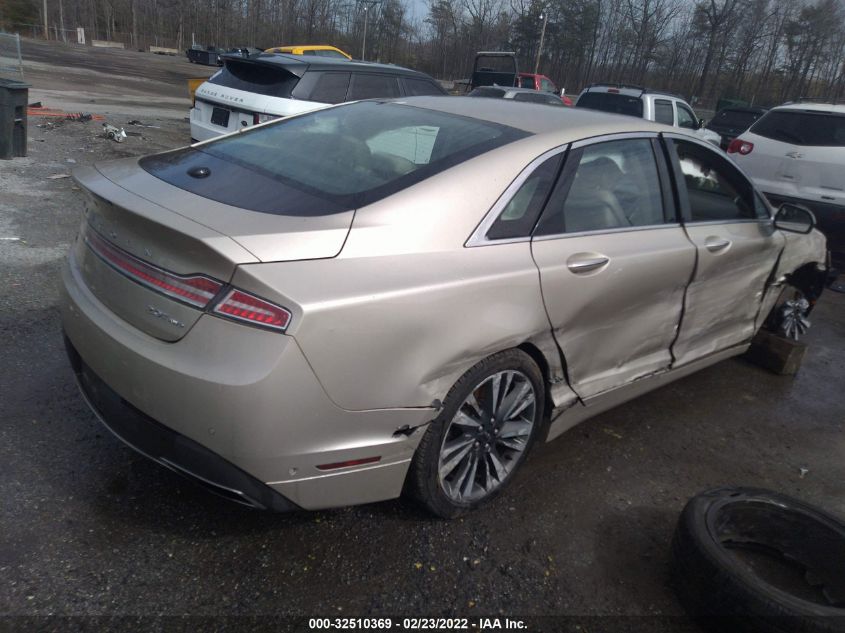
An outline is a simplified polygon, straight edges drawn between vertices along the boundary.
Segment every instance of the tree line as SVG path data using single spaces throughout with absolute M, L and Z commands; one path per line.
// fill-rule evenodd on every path
M 320 43 L 334 44 L 360 59 L 366 27 L 366 59 L 406 65 L 445 80 L 468 78 L 476 50 L 512 50 L 517 54 L 521 70 L 532 72 L 536 66 L 571 94 L 596 81 L 642 85 L 676 92 L 704 107 L 712 107 L 718 98 L 732 98 L 766 106 L 801 97 L 829 100 L 845 99 L 845 7 L 840 0 L 429 0 L 423 11 L 411 11 L 407 0 L 46 0 L 50 38 L 75 38 L 75 28 L 84 27 L 88 38 L 123 41 L 127 47 L 145 50 L 152 45 L 183 49 L 195 42 L 220 47 Z M 32 36 L 43 36 L 43 0 L 0 0 L 0 26 Z

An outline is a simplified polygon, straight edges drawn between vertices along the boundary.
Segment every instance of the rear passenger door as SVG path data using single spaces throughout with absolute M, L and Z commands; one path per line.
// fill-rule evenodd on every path
M 532 237 L 532 254 L 539 269 L 543 296 L 553 332 L 566 360 L 571 387 L 586 399 L 653 373 L 668 369 L 673 359 L 669 351 L 680 323 L 684 293 L 695 266 L 695 251 L 679 222 L 671 196 L 668 172 L 656 134 L 622 134 L 572 144 L 564 163 L 563 170 L 548 200 Z
M 710 144 L 667 133 L 666 140 L 673 167 L 686 232 L 697 251 L 696 271 L 687 291 L 684 314 L 677 340 L 672 348 L 676 365 L 680 366 L 717 351 L 743 343 L 754 335 L 756 318 L 767 282 L 783 245 L 783 238 L 774 228 L 768 209 L 748 180 L 732 163 Z

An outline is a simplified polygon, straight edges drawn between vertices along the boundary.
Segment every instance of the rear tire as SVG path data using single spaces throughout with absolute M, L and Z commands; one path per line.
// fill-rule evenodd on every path
M 409 473 L 408 490 L 420 503 L 433 513 L 444 518 L 453 518 L 493 499 L 507 486 L 526 457 L 539 432 L 544 420 L 545 389 L 542 373 L 530 356 L 520 350 L 512 349 L 495 354 L 477 363 L 462 376 L 447 395 L 440 413 L 426 431 L 415 454 Z

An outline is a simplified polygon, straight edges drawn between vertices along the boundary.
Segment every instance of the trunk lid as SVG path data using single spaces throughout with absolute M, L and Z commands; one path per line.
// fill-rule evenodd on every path
M 167 183 L 139 168 L 137 158 L 76 170 L 73 175 L 87 195 L 83 226 L 72 256 L 87 287 L 114 314 L 146 334 L 165 341 L 177 341 L 186 334 L 203 313 L 204 309 L 166 295 L 120 270 L 108 257 L 116 247 L 118 256 L 127 257 L 141 267 L 145 265 L 183 277 L 199 275 L 227 284 L 240 264 L 334 257 L 340 250 L 351 225 L 353 211 L 315 217 L 293 217 L 249 211 L 204 198 Z

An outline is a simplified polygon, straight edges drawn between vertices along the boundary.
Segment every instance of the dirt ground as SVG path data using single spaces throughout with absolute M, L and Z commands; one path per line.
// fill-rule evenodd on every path
M 535 452 L 507 494 L 480 511 L 453 522 L 435 520 L 403 500 L 327 512 L 275 515 L 246 510 L 209 494 L 124 447 L 97 422 L 79 396 L 63 351 L 57 305 L 59 268 L 80 221 L 81 194 L 66 175 L 76 166 L 179 146 L 189 139 L 184 79 L 203 69 L 177 58 L 26 42 L 23 49 L 33 98 L 46 106 L 100 114 L 133 134 L 121 145 L 102 137 L 99 122 L 67 122 L 49 129 L 40 118 L 29 119 L 29 157 L 0 162 L 0 354 L 5 364 L 0 376 L 0 580 L 0 630 L 137 630 L 169 624 L 197 630 L 274 626 L 307 630 L 307 622 L 285 617 L 386 616 L 567 616 L 565 620 L 535 620 L 530 630 L 679 632 L 699 630 L 686 619 L 667 581 L 668 546 L 678 514 L 689 497 L 712 486 L 739 484 L 771 488 L 817 504 L 845 518 L 845 294 L 826 293 L 813 315 L 804 365 L 796 378 L 775 376 L 741 358 L 726 361 L 599 416 Z M 255 617 L 255 620 L 167 620 L 162 617 Z M 131 118 L 153 127 L 129 126 Z M 117 620 L 83 618 L 123 616 Z

